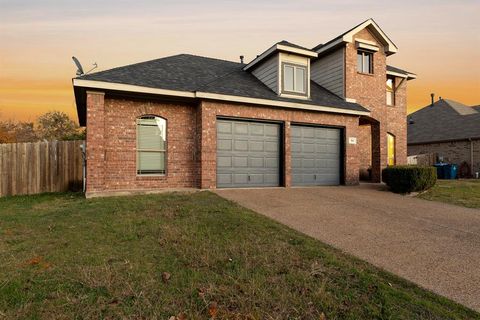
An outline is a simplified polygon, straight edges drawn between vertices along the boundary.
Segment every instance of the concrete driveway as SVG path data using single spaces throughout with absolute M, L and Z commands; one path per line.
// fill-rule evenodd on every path
M 382 185 L 364 184 L 356 187 L 322 187 L 302 188 L 220 189 L 215 192 L 221 196 L 269 217 L 393 273 L 476 310 L 480 312 L 480 210 L 470 209 L 398 195 L 383 190 Z

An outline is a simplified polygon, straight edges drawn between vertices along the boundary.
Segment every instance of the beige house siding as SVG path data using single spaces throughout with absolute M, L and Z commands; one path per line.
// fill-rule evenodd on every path
M 311 76 L 312 80 L 341 97 L 344 98 L 344 48 L 341 48 L 327 55 L 312 63 L 311 70 Z
M 278 68 L 280 63 L 278 63 L 279 59 L 278 55 L 276 54 L 260 65 L 253 70 L 252 74 L 266 85 L 272 90 L 277 93 L 279 92 L 278 87 L 279 80 L 278 75 L 279 77 L 279 72 Z
M 444 162 L 450 162 L 459 165 L 464 161 L 468 163 L 472 169 L 471 148 L 473 144 L 473 173 L 480 172 L 480 138 L 472 141 L 465 140 L 461 141 L 446 142 L 412 145 L 408 145 L 408 156 L 429 153 L 437 154 L 439 157 L 443 157 Z

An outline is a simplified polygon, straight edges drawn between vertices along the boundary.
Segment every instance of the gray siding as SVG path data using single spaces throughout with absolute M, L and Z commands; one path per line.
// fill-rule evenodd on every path
M 311 66 L 311 79 L 320 85 L 336 94 L 344 99 L 344 58 L 343 47 L 333 52 L 328 55 L 321 58 L 315 62 Z
M 252 71 L 252 74 L 266 85 L 272 90 L 278 94 L 278 60 L 279 58 L 277 53 Z

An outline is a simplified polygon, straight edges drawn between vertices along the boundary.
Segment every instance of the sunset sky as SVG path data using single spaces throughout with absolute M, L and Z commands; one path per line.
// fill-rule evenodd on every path
M 238 55 L 245 55 L 247 62 L 276 42 L 284 39 L 308 47 L 323 43 L 370 17 L 374 18 L 399 48 L 399 52 L 388 58 L 388 63 L 418 74 L 418 79 L 409 82 L 408 95 L 409 112 L 429 103 L 431 93 L 471 105 L 480 103 L 480 1 L 409 1 L 332 1 L 288 0 L 196 1 L 175 0 L 161 1 L 106 1 L 0 0 L 0 120 L 34 121 L 38 115 L 50 110 L 61 110 L 76 118 L 71 80 L 76 70 L 71 60 L 72 55 L 78 57 L 87 71 L 95 61 L 99 66 L 98 71 L 133 63 L 181 53 L 188 53 L 238 61 Z

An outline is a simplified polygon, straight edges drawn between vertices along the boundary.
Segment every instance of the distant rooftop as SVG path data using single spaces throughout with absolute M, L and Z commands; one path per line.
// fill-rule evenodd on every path
M 471 139 L 474 138 L 480 139 L 480 106 L 471 107 L 450 99 L 440 99 L 432 105 L 429 105 L 415 112 L 408 116 L 408 144 L 414 144 Z

